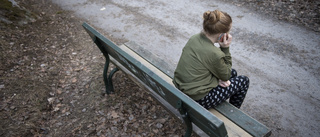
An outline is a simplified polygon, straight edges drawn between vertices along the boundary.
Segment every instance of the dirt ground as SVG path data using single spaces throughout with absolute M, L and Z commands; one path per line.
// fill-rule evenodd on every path
M 183 126 L 159 105 L 143 90 L 137 86 L 131 81 L 121 72 L 116 73 L 114 81 L 116 95 L 105 95 L 102 74 L 104 63 L 104 59 L 87 34 L 82 27 L 82 21 L 72 16 L 67 12 L 61 10 L 56 6 L 44 1 L 38 3 L 34 1 L 21 1 L 19 5 L 25 8 L 27 12 L 12 19 L 10 24 L 1 22 L 1 50 L 0 58 L 1 62 L 0 73 L 0 88 L 1 92 L 0 96 L 1 100 L 0 109 L 0 136 L 120 136 L 177 136 L 183 134 Z M 43 8 L 44 4 L 48 8 Z M 1 9 L 2 14 L 5 11 Z
M 104 65 L 104 58 L 81 26 L 84 21 L 74 16 L 70 12 L 62 10 L 57 6 L 45 0 L 19 0 L 19 5 L 15 7 L 1 7 L 0 12 L 0 32 L 1 36 L 0 43 L 0 123 L 0 136 L 181 136 L 184 132 L 184 127 L 179 120 L 175 119 L 164 109 L 145 91 L 139 87 L 130 80 L 121 72 L 116 73 L 114 77 L 115 94 L 107 95 L 104 92 L 104 87 L 102 75 L 102 69 Z M 319 31 L 319 16 L 316 21 L 309 23 L 294 22 L 305 26 L 315 31 Z M 116 43 L 124 43 L 119 39 L 113 39 L 110 34 L 104 34 Z M 2 4 L 9 1 L 6 0 L 0 0 Z M 282 16 L 277 17 L 283 20 Z

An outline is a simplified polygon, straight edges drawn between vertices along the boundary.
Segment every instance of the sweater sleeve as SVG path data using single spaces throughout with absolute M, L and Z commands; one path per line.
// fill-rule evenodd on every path
M 232 59 L 231 55 L 229 51 L 229 48 L 220 48 L 220 51 L 218 47 L 217 49 L 219 50 L 216 52 L 213 53 L 215 54 L 211 54 L 211 57 L 210 55 L 207 64 L 206 62 L 208 70 L 217 78 L 222 80 L 225 81 L 229 80 L 231 76 L 232 64 Z

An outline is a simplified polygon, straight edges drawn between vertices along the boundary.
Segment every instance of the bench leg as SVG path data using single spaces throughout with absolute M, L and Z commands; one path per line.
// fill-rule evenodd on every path
M 188 115 L 186 114 L 188 113 L 182 115 L 182 116 L 185 123 L 187 127 L 185 135 L 182 137 L 190 137 L 192 133 L 192 124 L 190 120 Z
M 105 87 L 106 89 L 106 93 L 109 94 L 114 92 L 114 90 L 112 80 L 112 76 L 119 70 L 118 68 L 114 68 L 109 74 L 109 76 L 107 73 L 110 61 L 108 55 L 106 58 L 106 62 L 104 68 L 103 74 Z
M 186 125 L 186 129 L 187 127 L 185 135 L 182 137 L 190 137 L 192 133 L 193 129 L 192 131 L 192 122 L 191 122 L 188 114 L 186 110 L 184 109 L 182 101 L 180 101 L 182 100 L 178 101 L 178 109 Z
M 113 75 L 118 71 L 120 70 L 118 68 L 114 68 L 109 74 L 108 81 L 108 85 L 109 91 L 114 92 L 113 84 L 112 79 Z

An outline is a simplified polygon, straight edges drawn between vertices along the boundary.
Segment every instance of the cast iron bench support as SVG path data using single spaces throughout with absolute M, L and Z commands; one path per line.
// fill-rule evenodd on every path
M 102 44 L 97 41 L 97 37 L 94 37 L 92 38 L 94 42 L 98 47 L 103 54 L 105 58 L 106 61 L 105 64 L 103 72 L 103 75 L 106 93 L 109 94 L 114 92 L 114 89 L 112 79 L 113 75 L 118 71 L 120 70 L 117 67 L 112 70 L 111 71 L 108 76 L 108 74 L 107 74 L 110 62 L 109 54 L 108 54 L 106 50 L 103 50 L 103 48 Z

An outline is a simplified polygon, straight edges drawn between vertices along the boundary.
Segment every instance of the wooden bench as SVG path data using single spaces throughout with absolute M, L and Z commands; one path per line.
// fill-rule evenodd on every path
M 183 121 L 186 126 L 186 131 L 185 136 L 191 136 L 193 130 L 194 132 L 201 136 L 204 132 L 208 136 L 220 137 L 233 136 L 270 136 L 271 132 L 268 128 L 240 110 L 225 102 L 213 109 L 207 110 L 186 95 L 175 87 L 172 82 L 172 77 L 164 73 L 155 66 L 133 51 L 124 45 L 118 46 L 102 35 L 89 25 L 83 22 L 83 26 L 94 42 L 99 48 L 105 57 L 106 59 L 103 75 L 107 94 L 114 92 L 112 81 L 113 74 L 120 69 L 124 72 L 134 81 L 140 86 L 145 87 L 151 94 L 161 104 L 170 112 Z M 107 72 L 110 61 L 117 67 L 110 72 L 108 76 Z

